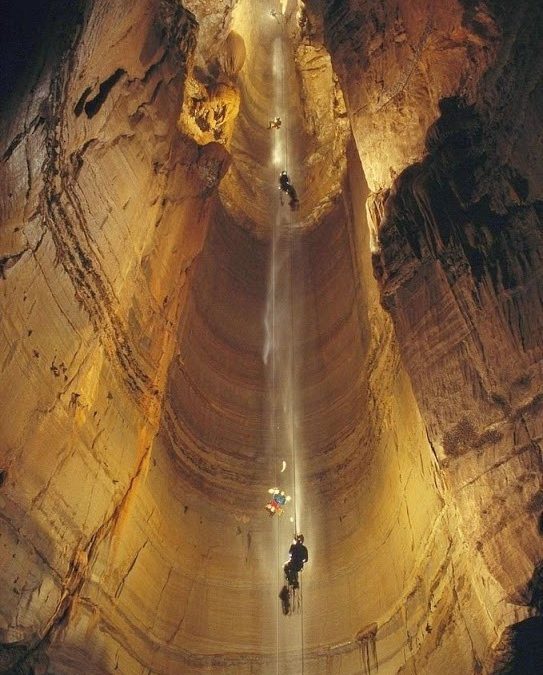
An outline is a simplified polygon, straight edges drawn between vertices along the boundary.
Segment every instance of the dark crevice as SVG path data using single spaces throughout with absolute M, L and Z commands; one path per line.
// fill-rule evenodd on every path
M 84 104 L 84 110 L 88 118 L 94 117 L 99 111 L 112 89 L 126 71 L 124 69 L 118 68 L 113 74 L 100 84 L 99 91 L 95 97 Z M 77 112 L 75 109 L 74 111 L 77 116 Z
M 30 644 L 26 644 L 22 642 L 16 642 L 12 643 L 0 643 L 0 673 L 3 675 L 36 675 L 39 673 L 49 672 L 48 668 L 49 660 L 44 649 L 36 649 Z
M 92 91 L 92 87 L 87 87 L 84 91 L 74 108 L 74 112 L 76 116 L 80 116 L 83 111 L 84 106 L 87 98 Z
M 28 249 L 24 249 L 23 251 L 18 252 L 18 253 L 3 257 L 0 257 L 0 279 L 5 279 L 7 270 L 16 265 Z
M 3 0 L 1 5 L 0 38 L 0 107 L 3 112 L 13 108 L 30 85 L 36 82 L 43 69 L 47 68 L 54 72 L 64 51 L 69 47 L 76 28 L 83 20 L 87 0 L 32 0 L 22 3 Z

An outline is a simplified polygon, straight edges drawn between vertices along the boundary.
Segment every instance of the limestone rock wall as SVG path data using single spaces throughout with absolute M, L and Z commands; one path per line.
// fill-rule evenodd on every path
M 499 582 L 498 597 L 484 601 L 499 630 L 528 604 L 526 588 L 542 552 L 538 525 L 541 487 L 540 370 L 541 357 L 540 204 L 541 195 L 540 99 L 542 68 L 540 38 L 543 19 L 539 3 L 525 2 L 514 6 L 503 3 L 355 3 L 307 3 L 306 32 L 324 38 L 344 91 L 356 143 L 373 194 L 368 202 L 375 273 L 380 283 L 382 303 L 392 317 L 403 360 L 410 375 L 433 448 L 458 510 L 469 552 L 483 576 Z
M 453 2 L 449 3 L 426 0 L 395 0 L 391 2 L 350 0 L 334 3 L 311 0 L 305 3 L 304 28 L 306 34 L 324 39 L 329 50 L 346 99 L 354 136 L 370 189 L 374 192 L 385 187 L 406 167 L 422 156 L 426 129 L 438 115 L 438 103 L 442 97 L 458 93 L 470 100 L 475 94 L 478 81 L 496 54 L 502 30 L 490 3 Z
M 403 672 L 478 672 L 496 632 L 484 608 L 485 598 L 474 560 L 465 555 L 466 544 L 458 525 L 458 512 L 427 440 L 424 421 L 418 410 L 409 379 L 404 370 L 390 319 L 376 301 L 379 292 L 372 275 L 369 236 L 364 203 L 368 193 L 359 189 L 366 184 L 354 147 L 349 156 L 349 181 L 344 193 L 350 204 L 353 262 L 360 285 L 357 301 L 363 346 L 361 395 L 358 403 L 360 416 L 352 433 L 335 445 L 334 452 L 319 459 L 319 472 L 311 477 L 318 483 L 317 493 L 325 497 L 311 502 L 310 519 L 317 534 L 315 568 L 311 568 L 311 582 L 317 569 L 325 579 L 327 562 L 329 583 L 311 598 L 312 604 L 306 635 L 312 627 L 320 637 L 329 632 L 328 668 L 357 673 L 361 662 L 366 671 Z M 487 577 L 489 595 L 497 596 L 494 584 Z M 328 458 L 340 463 L 326 472 Z M 338 490 L 328 502 L 328 489 Z
M 518 600 L 521 588 L 527 583 L 542 553 L 538 527 L 541 485 L 540 422 L 541 300 L 539 180 L 495 152 L 497 132 L 475 109 L 454 101 L 443 105 L 443 114 L 428 134 L 426 159 L 402 173 L 385 207 L 385 216 L 380 233 L 383 299 L 395 319 L 405 358 L 427 420 L 430 438 L 457 496 L 472 546 L 481 552 L 494 577 L 500 581 L 507 596 Z M 534 113 L 517 108 L 522 95 L 511 92 L 510 108 L 523 121 Z M 441 376 L 437 379 L 428 376 L 437 369 Z
M 246 0 L 214 6 L 194 0 L 187 10 L 172 0 L 59 3 L 50 39 L 2 117 L 0 224 L 1 406 L 4 422 L 0 428 L 0 669 L 24 672 L 93 672 L 267 675 L 277 668 L 275 630 L 289 634 L 280 654 L 282 673 L 299 675 L 302 638 L 297 619 L 276 629 L 281 562 L 291 525 L 275 526 L 262 509 L 277 457 L 270 452 L 269 387 L 262 356 L 271 224 L 277 205 L 277 164 L 267 123 L 280 97 L 285 95 L 290 168 L 303 202 L 293 233 L 297 375 L 299 379 L 298 522 L 310 547 L 312 561 L 304 573 L 303 656 L 306 673 L 488 673 L 500 630 L 538 610 L 540 485 L 540 215 L 541 11 L 535 3 L 403 1 L 275 3 L 276 16 Z M 506 634 L 499 657 L 507 663 L 514 629 Z M 281 75 L 281 92 L 269 85 Z
M 194 49 L 196 28 L 193 17 L 174 2 L 66 4 L 59 7 L 41 58 L 42 70 L 32 71 L 26 92 L 3 117 L 1 225 L 0 236 L 2 327 L 1 462 L 2 478 L 1 620 L 3 666 L 27 668 L 25 653 L 35 661 L 68 624 L 76 626 L 81 601 L 95 624 L 103 610 L 118 615 L 125 578 L 145 545 L 140 538 L 136 549 L 124 528 L 136 504 L 145 503 L 148 515 L 153 511 L 140 491 L 149 469 L 151 443 L 158 426 L 162 394 L 173 347 L 189 268 L 203 241 L 206 227 L 206 196 L 227 169 L 227 154 L 214 146 L 203 149 L 182 138 L 176 128 L 186 72 Z M 116 650 L 104 651 L 99 645 L 108 628 L 92 637 L 94 655 L 88 673 L 114 670 Z M 76 668 L 78 649 L 84 649 L 85 629 L 65 633 L 65 657 L 53 667 Z M 162 589 L 157 575 L 154 602 Z

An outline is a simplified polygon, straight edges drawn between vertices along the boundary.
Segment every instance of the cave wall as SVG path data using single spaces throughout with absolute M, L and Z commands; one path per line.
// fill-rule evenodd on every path
M 228 3 L 200 20 L 170 0 L 149 0 L 134 4 L 119 1 L 60 6 L 54 36 L 3 117 L 1 220 L 2 407 L 0 497 L 2 510 L 0 664 L 6 668 L 52 668 L 62 672 L 104 672 L 265 673 L 273 667 L 277 572 L 269 560 L 273 531 L 261 508 L 273 459 L 267 454 L 266 381 L 260 350 L 269 251 L 268 210 L 276 201 L 275 168 L 256 177 L 255 168 L 269 153 L 269 51 L 247 2 Z M 299 321 L 303 433 L 300 461 L 304 528 L 313 559 L 304 576 L 307 672 L 487 672 L 490 648 L 504 626 L 528 617 L 533 598 L 532 572 L 541 555 L 538 521 L 540 509 L 540 163 L 540 8 L 528 0 L 511 9 L 501 3 L 315 2 L 287 5 L 290 113 L 303 132 L 292 155 L 305 163 L 307 182 L 295 280 L 303 298 Z M 235 164 L 216 191 L 231 161 L 223 146 L 231 148 Z M 196 1 L 189 6 L 200 16 L 208 9 Z M 249 175 L 266 198 L 257 200 Z
M 361 352 L 358 356 L 361 390 L 357 401 L 358 413 L 354 427 L 335 443 L 333 454 L 327 447 L 311 465 L 309 481 L 317 495 L 304 494 L 308 504 L 304 527 L 316 533 L 313 563 L 303 583 L 317 586 L 325 579 L 318 591 L 305 595 L 308 609 L 305 620 L 306 642 L 321 640 L 308 651 L 311 665 L 327 672 L 374 672 L 377 668 L 386 672 L 477 672 L 488 657 L 488 647 L 498 634 L 484 606 L 488 598 L 500 595 L 480 562 L 466 554 L 466 542 L 460 529 L 457 508 L 428 441 L 425 425 L 416 402 L 410 380 L 403 366 L 392 322 L 378 302 L 379 290 L 373 277 L 365 203 L 369 192 L 356 150 L 352 145 L 348 153 L 348 172 L 342 195 L 347 209 L 347 229 L 351 238 L 351 272 L 359 285 L 356 300 Z
M 185 74 L 194 48 L 196 29 L 194 18 L 174 2 L 126 2 L 58 5 L 40 60 L 41 69 L 30 71 L 25 96 L 14 97 L 2 120 L 2 225 L 0 233 L 2 341 L 1 446 L 2 552 L 1 631 L 6 648 L 3 665 L 17 659 L 22 663 L 29 649 L 35 661 L 73 615 L 79 597 L 84 596 L 85 615 L 97 620 L 103 607 L 115 614 L 126 576 L 135 564 L 134 538 L 123 529 L 135 504 L 150 514 L 149 502 L 139 491 L 149 470 L 151 441 L 158 427 L 162 393 L 171 356 L 189 268 L 205 237 L 208 193 L 227 168 L 227 154 L 213 146 L 204 151 L 176 131 Z M 115 650 L 102 654 L 100 633 L 93 633 L 95 672 L 114 668 Z M 66 651 L 73 663 L 86 633 L 80 630 L 66 635 Z M 162 589 L 153 587 L 155 605 Z
M 498 582 L 499 594 L 484 601 L 499 630 L 533 604 L 530 580 L 542 553 L 540 533 L 541 487 L 540 404 L 541 392 L 541 206 L 541 95 L 542 57 L 540 38 L 543 19 L 539 3 L 462 2 L 454 3 L 353 3 L 307 3 L 306 32 L 326 42 L 342 86 L 357 146 L 372 193 L 368 201 L 375 275 L 379 281 L 382 304 L 391 316 L 402 355 L 444 479 L 453 496 L 470 555 L 485 577 Z
M 436 134 L 447 124 L 447 146 L 436 141 L 436 153 L 402 176 L 385 208 L 385 220 L 381 229 L 384 302 L 389 306 L 400 334 L 405 335 L 404 356 L 428 423 L 429 435 L 446 474 L 457 493 L 470 538 L 511 597 L 529 577 L 542 552 L 537 530 L 541 490 L 540 423 L 539 419 L 541 342 L 540 221 L 537 204 L 519 197 L 511 184 L 521 179 L 510 166 L 501 165 L 488 189 L 477 195 L 478 175 L 488 174 L 481 123 L 472 109 L 454 109 L 450 114 L 457 118 L 452 122 L 445 112 L 432 131 Z M 398 253 L 398 223 L 411 231 L 404 241 L 417 262 L 406 275 L 410 262 L 404 258 L 402 281 L 395 275 L 393 259 Z M 424 229 L 420 241 L 410 228 L 410 205 L 414 207 L 415 219 Z M 436 367 L 441 374 L 438 380 L 427 377 Z M 497 204 L 502 193 L 509 192 L 511 198 Z M 428 181 L 427 166 L 433 177 Z
M 489 3 L 472 3 L 468 0 L 449 3 L 424 0 L 395 0 L 391 2 L 351 0 L 345 2 L 325 3 L 318 0 L 304 2 L 305 12 L 302 17 L 303 30 L 307 35 L 325 41 L 346 100 L 355 142 L 372 192 L 377 192 L 390 186 L 391 182 L 404 168 L 420 158 L 423 151 L 425 132 L 437 116 L 439 100 L 444 96 L 460 94 L 470 100 L 474 95 L 481 76 L 494 58 L 500 41 L 500 26 Z

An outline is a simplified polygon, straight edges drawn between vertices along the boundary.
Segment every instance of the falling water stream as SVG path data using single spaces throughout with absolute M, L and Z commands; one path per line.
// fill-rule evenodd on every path
M 301 440 L 299 430 L 299 379 L 297 369 L 297 339 L 301 297 L 295 282 L 296 254 L 298 244 L 295 226 L 296 213 L 291 212 L 286 199 L 282 205 L 279 190 L 271 214 L 271 240 L 267 296 L 264 320 L 265 334 L 263 357 L 267 375 L 269 434 L 269 453 L 274 459 L 274 473 L 270 478 L 270 487 L 278 487 L 292 497 L 282 517 L 274 516 L 277 575 L 277 594 L 283 584 L 283 567 L 295 531 L 302 532 L 301 491 L 298 458 Z M 285 169 L 290 172 L 292 160 L 288 152 L 291 129 L 289 123 L 288 97 L 285 84 L 288 80 L 284 31 L 280 31 L 273 44 L 273 116 L 281 117 L 282 125 L 279 130 L 270 130 L 271 142 L 270 174 L 277 185 L 279 171 Z M 277 627 L 276 634 L 277 672 L 283 675 L 300 675 L 303 671 L 303 601 L 293 615 L 283 616 L 277 597 Z M 281 22 L 281 16 L 277 20 L 280 28 Z

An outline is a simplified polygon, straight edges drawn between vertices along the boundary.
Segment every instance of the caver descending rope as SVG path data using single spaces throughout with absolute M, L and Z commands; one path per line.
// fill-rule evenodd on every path
M 285 52 L 288 47 L 285 16 L 281 13 L 271 9 L 270 14 L 277 20 L 277 27 L 273 32 L 274 86 L 274 102 L 281 116 L 269 122 L 268 129 L 273 129 L 274 149 L 274 161 L 283 162 L 280 183 L 281 193 L 287 193 L 290 199 L 288 216 L 278 208 L 272 223 L 271 263 L 267 310 L 267 343 L 265 351 L 265 360 L 271 370 L 269 383 L 271 387 L 270 398 L 270 441 L 273 445 L 274 472 L 274 488 L 269 488 L 273 499 L 265 506 L 271 515 L 281 515 L 285 503 L 291 499 L 279 486 L 280 444 L 291 444 L 290 462 L 292 487 L 293 526 L 296 537 L 291 552 L 287 578 L 281 594 L 284 613 L 301 613 L 301 673 L 304 669 L 303 618 L 302 594 L 297 576 L 304 562 L 298 566 L 301 542 L 298 537 L 298 515 L 296 461 L 295 374 L 295 300 L 294 285 L 295 227 L 291 213 L 299 206 L 296 191 L 288 179 L 289 155 L 289 114 L 287 92 L 290 71 L 286 67 L 287 61 Z M 277 580 L 283 573 L 280 557 L 281 545 L 280 540 L 284 533 L 277 516 L 276 521 Z M 276 649 L 276 673 L 280 672 L 280 629 L 279 606 L 277 604 Z M 286 469 L 286 463 L 283 458 L 281 473 Z
M 287 234 L 289 246 L 289 275 L 290 331 L 288 335 L 289 341 L 289 373 L 290 383 L 288 419 L 289 424 L 291 453 L 290 461 L 292 469 L 292 500 L 294 532 L 298 535 L 298 512 L 297 489 L 295 436 L 294 393 L 295 324 L 294 317 L 295 304 L 294 299 L 294 262 L 295 244 L 294 227 L 292 215 L 290 204 L 287 218 L 288 228 Z M 288 174 L 289 168 L 289 134 L 290 128 L 287 95 L 287 81 L 285 64 L 286 18 L 282 16 L 283 20 L 278 22 L 282 29 L 280 37 L 281 73 L 281 110 L 283 118 L 284 144 L 283 168 Z M 301 621 L 301 673 L 304 674 L 304 641 L 303 598 L 301 576 L 299 576 L 298 602 Z M 276 231 L 273 232 L 274 244 L 272 250 L 274 255 L 276 246 Z M 276 470 L 278 461 L 276 444 Z M 273 312 L 276 306 L 272 305 Z

